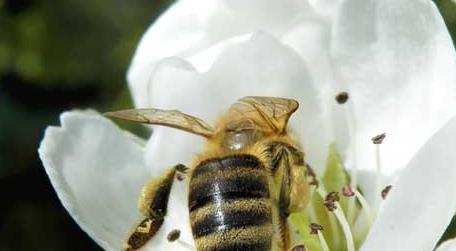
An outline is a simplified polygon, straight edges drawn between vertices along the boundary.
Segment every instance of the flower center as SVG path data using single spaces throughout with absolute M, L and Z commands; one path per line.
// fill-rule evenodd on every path
M 322 177 L 317 177 L 310 167 L 308 173 L 310 177 L 310 184 L 314 185 L 314 192 L 309 207 L 303 212 L 295 213 L 290 216 L 290 221 L 298 232 L 297 240 L 302 242 L 307 251 L 323 251 L 340 250 L 355 251 L 359 249 L 365 238 L 373 222 L 382 199 L 385 199 L 387 194 L 391 188 L 391 186 L 384 187 L 381 172 L 381 144 L 387 135 L 383 133 L 372 138 L 372 143 L 375 144 L 375 152 L 376 180 L 375 188 L 376 194 L 375 200 L 370 205 L 364 197 L 357 184 L 357 172 L 356 165 L 353 165 L 349 174 L 346 170 L 334 144 L 330 146 L 325 172 L 323 173 Z M 355 129 L 353 119 L 353 115 L 349 108 L 345 105 L 349 98 L 348 92 L 342 92 L 335 97 L 338 104 L 345 106 L 344 111 L 347 119 L 349 138 L 353 139 Z M 354 151 L 348 153 L 353 160 Z

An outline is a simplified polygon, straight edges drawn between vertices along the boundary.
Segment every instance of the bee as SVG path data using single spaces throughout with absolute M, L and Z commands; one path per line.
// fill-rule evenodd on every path
M 198 251 L 244 250 L 269 251 L 276 245 L 281 249 L 287 251 L 291 248 L 290 228 L 287 221 L 289 214 L 304 209 L 310 197 L 303 151 L 289 132 L 287 125 L 290 117 L 298 109 L 299 103 L 292 99 L 273 97 L 252 97 L 239 98 L 218 120 L 213 127 L 200 119 L 176 110 L 146 109 L 133 109 L 106 113 L 107 116 L 141 123 L 168 126 L 199 135 L 207 139 L 202 151 L 189 167 L 180 164 L 173 167 L 159 177 L 152 180 L 144 186 L 139 199 L 139 207 L 144 219 L 136 226 L 127 240 L 125 251 L 137 250 L 144 246 L 159 230 L 165 219 L 169 195 L 175 178 L 183 174 L 188 182 L 188 207 L 193 238 Z

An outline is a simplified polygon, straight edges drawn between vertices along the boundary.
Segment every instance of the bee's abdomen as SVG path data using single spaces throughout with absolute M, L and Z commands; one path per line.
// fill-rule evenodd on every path
M 268 176 L 267 171 L 259 160 L 251 155 L 235 155 L 227 157 L 207 160 L 199 164 L 193 171 L 190 182 L 189 204 L 191 227 L 198 251 L 226 251 L 243 250 L 266 251 L 270 250 L 272 235 L 272 211 L 269 195 Z

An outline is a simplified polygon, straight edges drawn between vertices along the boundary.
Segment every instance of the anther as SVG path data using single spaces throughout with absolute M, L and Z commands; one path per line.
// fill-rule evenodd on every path
M 383 200 L 385 200 L 390 191 L 392 187 L 391 185 L 387 185 L 381 192 L 381 196 Z
M 176 229 L 175 229 L 171 231 L 170 231 L 167 236 L 167 240 L 170 242 L 173 242 L 179 239 L 180 237 L 180 232 L 181 234 L 180 230 Z
M 323 226 L 319 224 L 315 223 L 311 223 L 310 226 L 310 234 L 318 234 L 319 231 L 323 231 Z
M 297 245 L 292 248 L 291 251 L 306 251 L 306 250 L 305 246 L 301 244 L 302 245 Z
M 335 202 L 340 200 L 339 193 L 337 192 L 329 192 L 326 197 L 325 200 L 328 201 L 333 201 Z
M 371 139 L 374 145 L 375 144 L 381 144 L 385 138 L 386 137 L 386 133 L 381 133 L 383 134 L 380 134 L 376 136 Z
M 331 192 L 327 194 L 324 201 L 324 204 L 327 209 L 332 212 L 333 211 L 337 209 L 337 207 L 336 202 L 340 200 L 339 193 L 337 192 Z
M 345 185 L 347 186 L 342 187 L 342 194 L 346 197 L 351 197 L 355 195 L 355 194 L 350 185 Z
M 175 169 L 179 172 L 183 173 L 183 174 L 187 173 L 187 172 L 189 168 L 186 166 L 182 164 L 177 164 L 175 167 Z
M 338 94 L 337 94 L 335 98 L 338 104 L 345 104 L 349 98 L 349 96 L 348 92 L 343 91 Z

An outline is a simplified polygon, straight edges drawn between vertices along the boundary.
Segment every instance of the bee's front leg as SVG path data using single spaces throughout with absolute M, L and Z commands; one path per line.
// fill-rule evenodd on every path
M 139 198 L 138 206 L 140 211 L 145 217 L 134 229 L 127 241 L 125 251 L 132 251 L 137 250 L 142 247 L 157 233 L 164 221 L 164 216 L 166 215 L 169 196 L 175 176 L 183 177 L 188 169 L 188 168 L 180 163 L 169 170 L 161 176 L 154 179 L 144 185 Z

